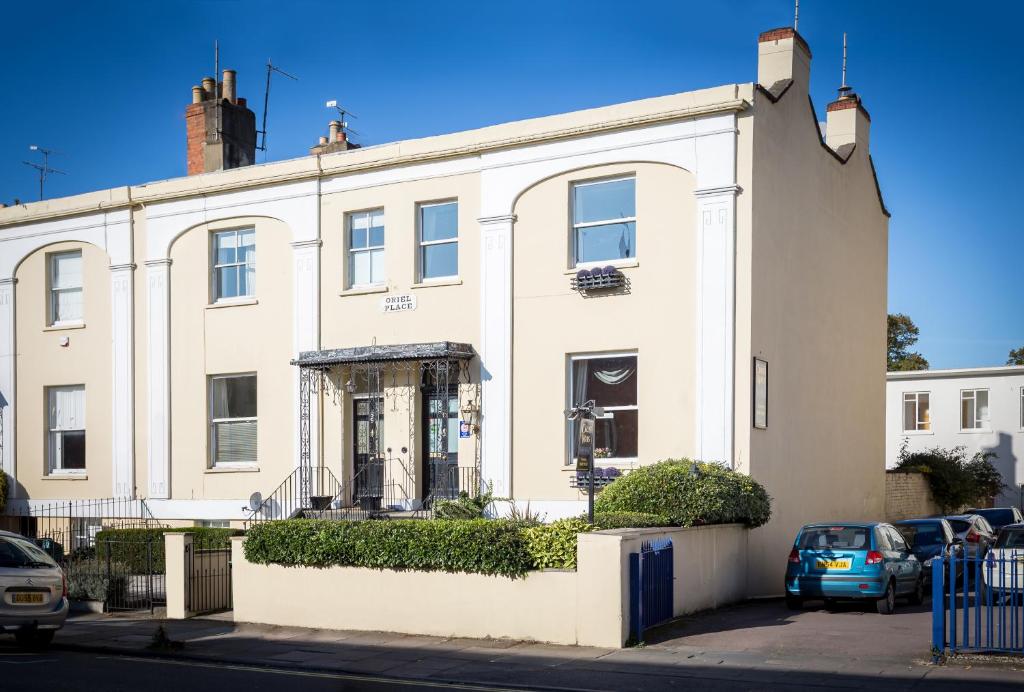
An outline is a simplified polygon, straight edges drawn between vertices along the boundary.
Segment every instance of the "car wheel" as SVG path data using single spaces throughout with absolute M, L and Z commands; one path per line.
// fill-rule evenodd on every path
M 909 595 L 908 600 L 909 604 L 917 606 L 923 604 L 925 597 L 925 591 L 923 579 L 918 579 L 913 592 Z
M 891 580 L 888 585 L 884 596 L 876 601 L 877 613 L 885 615 L 889 615 L 893 613 L 895 609 L 895 588 L 893 583 Z
M 785 598 L 786 605 L 788 609 L 793 610 L 803 610 L 803 599 L 800 597 L 787 594 Z
M 46 648 L 52 641 L 54 637 L 54 630 L 22 630 L 15 633 L 15 638 L 19 646 L 24 648 L 36 650 Z
M 824 605 L 826 610 L 833 611 L 838 608 L 838 600 L 833 598 L 828 598 L 824 600 Z

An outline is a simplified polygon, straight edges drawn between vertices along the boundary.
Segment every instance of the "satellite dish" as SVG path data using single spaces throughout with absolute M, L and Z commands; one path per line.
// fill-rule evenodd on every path
M 254 512 L 256 512 L 260 510 L 263 504 L 263 500 L 262 496 L 260 492 L 253 492 L 249 499 L 249 509 Z

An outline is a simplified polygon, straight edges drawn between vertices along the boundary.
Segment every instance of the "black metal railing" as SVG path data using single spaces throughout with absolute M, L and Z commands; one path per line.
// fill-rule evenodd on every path
M 436 467 L 431 475 L 428 491 L 419 508 L 415 514 L 415 518 L 429 519 L 433 517 L 436 505 L 440 501 L 457 499 L 464 493 L 470 497 L 478 497 L 482 492 L 479 469 L 475 467 L 463 467 L 449 466 L 442 469 Z
M 248 509 L 249 515 L 245 523 L 245 528 L 267 521 L 292 518 L 305 515 L 308 511 L 318 511 L 329 507 L 340 492 L 342 485 L 328 468 L 324 466 L 296 468 L 269 496 L 265 497 L 257 507 Z
M 338 491 L 324 507 L 312 508 L 304 512 L 304 516 L 311 518 L 346 520 L 388 519 L 392 514 L 404 511 L 407 504 L 407 495 L 404 485 L 395 480 L 392 473 L 392 461 L 381 457 L 377 457 L 359 464 L 355 473 L 349 480 L 340 484 Z
M 226 543 L 222 536 L 193 535 L 192 543 L 185 555 L 187 584 L 186 591 L 186 611 L 195 614 L 202 614 L 230 610 L 233 606 L 231 574 L 232 568 L 230 543 Z

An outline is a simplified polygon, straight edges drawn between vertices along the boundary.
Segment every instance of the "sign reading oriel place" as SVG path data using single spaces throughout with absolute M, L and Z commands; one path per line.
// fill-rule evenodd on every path
M 411 294 L 398 294 L 394 295 L 387 295 L 382 298 L 380 303 L 381 311 L 385 313 L 398 312 L 403 312 L 416 310 L 417 306 L 416 296 Z

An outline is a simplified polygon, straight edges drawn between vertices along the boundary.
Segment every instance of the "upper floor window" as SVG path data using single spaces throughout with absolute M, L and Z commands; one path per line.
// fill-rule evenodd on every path
M 961 390 L 961 429 L 966 430 L 974 430 L 989 429 L 989 389 L 972 389 L 970 390 Z
M 458 276 L 458 205 L 456 201 L 432 204 L 421 204 L 419 208 L 420 246 L 420 280 L 426 280 L 453 277 Z
M 86 466 L 86 439 L 85 394 L 83 385 L 47 387 L 48 423 L 48 472 L 53 475 L 84 473 Z
M 384 213 L 382 209 L 367 211 L 349 214 L 348 233 L 349 261 L 349 286 L 367 286 L 385 282 Z
M 572 210 L 574 261 L 575 265 L 635 258 L 636 252 L 635 177 L 618 179 L 576 183 L 572 187 Z
M 594 442 L 594 459 L 609 462 L 634 462 L 638 455 L 638 418 L 637 355 L 625 355 L 578 355 L 571 358 L 570 378 L 571 406 L 577 406 L 593 399 L 596 406 L 604 409 L 603 416 L 596 419 Z M 574 423 L 571 427 L 570 464 L 576 457 L 576 432 Z
M 56 325 L 80 322 L 83 316 L 82 303 L 82 251 L 73 251 L 49 254 L 49 281 L 50 291 L 49 324 Z
M 904 432 L 930 431 L 930 394 L 926 392 L 906 392 L 903 396 L 903 428 Z
M 251 297 L 255 291 L 255 230 L 250 228 L 215 232 L 213 238 L 214 257 L 213 272 L 213 293 L 215 301 Z
M 252 465 L 257 462 L 257 378 L 255 374 L 214 376 L 210 378 L 210 428 L 211 466 L 225 466 Z

